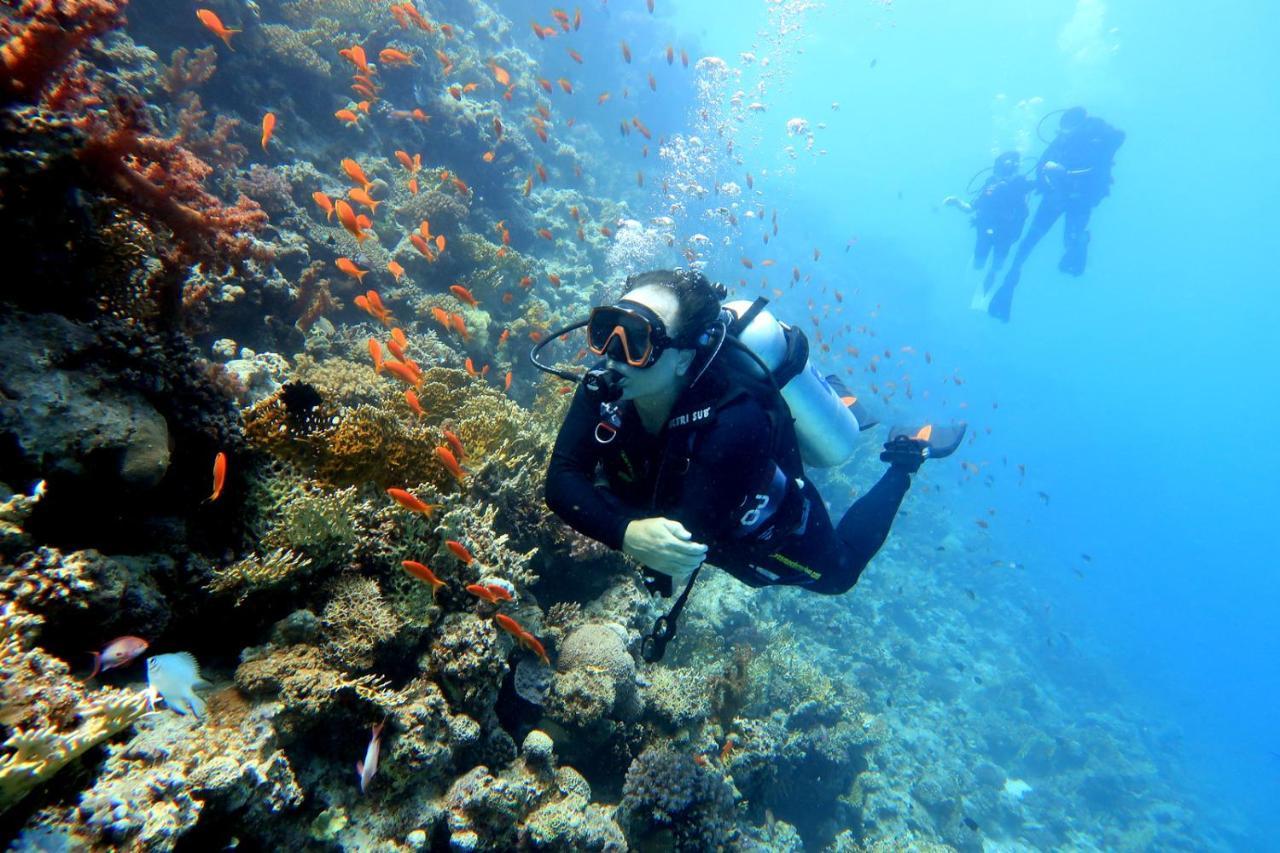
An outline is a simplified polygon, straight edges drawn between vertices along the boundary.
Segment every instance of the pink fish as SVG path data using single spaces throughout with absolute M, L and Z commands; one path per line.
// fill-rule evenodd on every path
M 134 636 L 122 636 L 108 643 L 101 652 L 93 652 L 94 664 L 93 671 L 89 677 L 91 679 L 99 673 L 126 665 L 144 652 L 150 646 L 147 640 Z
M 362 793 L 365 792 L 369 783 L 377 772 L 380 748 L 380 738 L 385 725 L 385 721 L 373 726 L 371 739 L 363 761 L 357 761 L 356 768 Z

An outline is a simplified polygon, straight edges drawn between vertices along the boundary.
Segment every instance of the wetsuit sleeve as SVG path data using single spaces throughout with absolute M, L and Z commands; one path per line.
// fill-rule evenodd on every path
M 555 443 L 546 477 L 545 498 L 548 507 L 575 530 L 616 550 L 621 549 L 626 528 L 629 522 L 644 515 L 621 501 L 616 495 L 596 484 L 596 471 L 600 459 L 595 447 L 594 430 L 599 420 L 598 408 L 589 401 L 581 385 L 577 390 Z
M 771 433 L 766 413 L 757 403 L 748 400 L 728 407 L 717 413 L 715 424 L 699 439 L 679 502 L 668 514 L 681 522 L 693 535 L 695 541 L 710 544 L 728 536 L 738 524 L 737 513 L 747 495 L 770 481 L 774 471 L 774 461 L 769 458 Z

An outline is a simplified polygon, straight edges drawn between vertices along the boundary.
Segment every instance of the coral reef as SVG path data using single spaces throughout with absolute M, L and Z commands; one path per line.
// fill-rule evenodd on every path
M 1 746 L 7 751 L 0 756 L 0 813 L 9 808 L 89 750 L 133 724 L 147 709 L 146 697 L 140 693 L 104 687 L 91 690 L 69 676 L 68 666 L 26 639 L 38 629 L 44 619 L 24 611 L 11 600 L 0 604 L 0 670 L 5 673 L 0 699 L 5 711 L 4 723 L 12 731 Z

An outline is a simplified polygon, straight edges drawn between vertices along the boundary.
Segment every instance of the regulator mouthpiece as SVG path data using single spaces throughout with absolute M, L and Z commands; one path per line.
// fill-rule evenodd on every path
M 623 377 L 616 370 L 605 368 L 595 368 L 588 371 L 582 380 L 588 394 L 600 402 L 609 403 L 620 399 L 622 394 L 621 381 Z

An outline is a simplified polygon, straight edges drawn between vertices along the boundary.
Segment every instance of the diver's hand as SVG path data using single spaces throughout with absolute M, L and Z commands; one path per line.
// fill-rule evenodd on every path
M 623 551 L 647 567 L 657 572 L 671 576 L 676 581 L 684 581 L 706 558 L 707 546 L 692 541 L 692 534 L 678 521 L 660 517 L 633 520 L 629 523 L 624 534 Z

